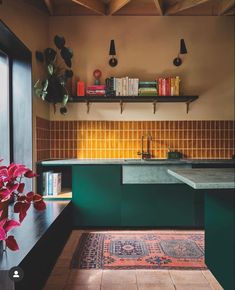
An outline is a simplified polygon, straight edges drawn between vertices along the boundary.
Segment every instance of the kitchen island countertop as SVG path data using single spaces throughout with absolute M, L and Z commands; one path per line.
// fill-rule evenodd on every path
M 172 170 L 168 169 L 168 173 L 183 182 L 187 184 L 195 189 L 228 189 L 235 188 L 235 184 L 234 169 L 232 168 L 204 168 L 196 169 L 188 168 L 186 169 L 178 169 Z

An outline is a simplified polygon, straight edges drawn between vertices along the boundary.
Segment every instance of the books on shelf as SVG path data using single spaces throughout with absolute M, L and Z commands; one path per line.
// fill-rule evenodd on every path
M 108 78 L 106 80 L 106 95 L 110 97 L 111 96 L 138 96 L 138 92 L 139 80 L 138 78 L 129 78 L 127 75 L 126 77 L 118 78 L 114 77 Z
M 91 85 L 87 86 L 86 91 L 84 88 L 85 86 L 84 82 L 78 82 L 77 91 L 77 96 L 84 96 L 84 89 L 86 92 L 86 96 L 104 96 L 108 97 L 123 96 L 180 96 L 180 80 L 179 76 L 173 77 L 161 77 L 154 81 L 141 81 L 137 78 L 131 78 L 128 76 L 124 77 L 110 77 L 105 79 L 105 85 Z
M 177 76 L 175 77 L 159 78 L 158 81 L 158 92 L 159 96 L 179 96 L 180 94 L 180 80 L 179 76 Z
M 58 195 L 61 191 L 61 186 L 62 174 L 60 173 L 55 173 L 51 171 L 47 171 L 49 172 L 43 172 L 43 195 L 46 196 L 50 195 L 53 196 Z
M 105 92 L 106 86 L 104 85 L 89 85 L 91 86 L 87 86 L 86 91 L 86 95 L 91 96 L 104 96 L 106 92 L 106 90 Z
M 139 96 L 157 96 L 157 83 L 155 80 L 154 82 L 150 81 L 147 81 L 143 82 L 139 82 L 139 88 L 138 92 Z

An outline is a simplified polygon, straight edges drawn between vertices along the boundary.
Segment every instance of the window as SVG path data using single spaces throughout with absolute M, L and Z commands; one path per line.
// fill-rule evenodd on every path
M 9 58 L 5 53 L 0 50 L 0 159 L 4 158 L 2 164 L 9 164 L 10 161 L 12 161 L 11 150 L 11 140 L 10 142 L 11 136 L 11 124 L 10 126 L 11 120 L 11 113 L 9 93 L 10 90 L 9 85 L 10 84 L 9 79 Z
M 23 164 L 32 169 L 32 72 L 31 68 L 32 56 L 31 52 L 7 26 L 0 20 L 0 159 L 4 157 L 4 163 L 9 165 L 9 162 L 13 162 Z M 32 188 L 32 181 L 30 180 L 26 185 L 26 190 L 30 191 Z

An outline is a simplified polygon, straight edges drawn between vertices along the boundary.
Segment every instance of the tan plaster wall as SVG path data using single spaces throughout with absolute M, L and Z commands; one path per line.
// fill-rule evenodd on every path
M 30 5 L 25 4 L 23 1 L 15 0 L 8 0 L 3 2 L 0 6 L 0 18 L 17 36 L 32 52 L 32 78 L 34 83 L 38 78 L 42 77 L 43 73 L 40 66 L 36 63 L 35 58 L 35 51 L 47 47 L 49 38 L 48 31 L 48 27 L 49 23 L 47 14 L 42 12 Z M 42 117 L 49 120 L 49 108 L 48 104 L 43 102 L 37 97 L 33 95 L 33 160 L 36 160 L 36 132 L 35 128 L 36 124 L 36 116 Z
M 177 75 L 181 77 L 182 92 L 186 94 L 199 95 L 199 100 L 191 104 L 188 116 L 184 104 L 158 104 L 156 115 L 152 115 L 152 104 L 126 104 L 122 116 L 118 104 L 92 104 L 90 114 L 86 114 L 85 104 L 69 104 L 69 114 L 65 117 L 54 113 L 51 107 L 51 119 L 58 120 L 177 120 L 225 120 L 234 118 L 234 17 L 189 17 L 185 16 L 179 17 L 128 17 L 124 16 L 108 17 L 50 17 L 49 22 L 51 41 L 56 33 L 65 36 L 67 43 L 74 51 L 73 69 L 76 75 L 89 84 L 93 83 L 92 72 L 98 67 L 103 73 L 102 82 L 107 77 L 112 75 L 118 77 L 125 76 L 138 77 L 142 80 L 151 80 L 160 76 Z M 183 56 L 183 65 L 177 68 L 171 63 L 179 51 L 179 38 L 184 38 L 188 49 L 188 54 Z M 119 62 L 117 68 L 111 68 L 108 64 L 108 56 L 110 39 L 115 39 L 117 54 Z

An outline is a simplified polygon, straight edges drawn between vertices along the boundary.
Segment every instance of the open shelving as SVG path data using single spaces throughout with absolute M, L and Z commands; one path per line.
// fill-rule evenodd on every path
M 90 109 L 90 104 L 93 103 L 119 103 L 120 105 L 120 111 L 122 115 L 124 103 L 152 103 L 153 105 L 153 112 L 155 115 L 156 111 L 156 107 L 157 103 L 185 103 L 186 105 L 186 113 L 190 112 L 189 111 L 189 104 L 198 99 L 198 96 L 194 95 L 191 96 L 189 95 L 185 96 L 115 96 L 111 97 L 105 96 L 85 96 L 71 97 L 69 100 L 70 103 L 86 103 L 87 107 L 87 113 L 89 113 Z

